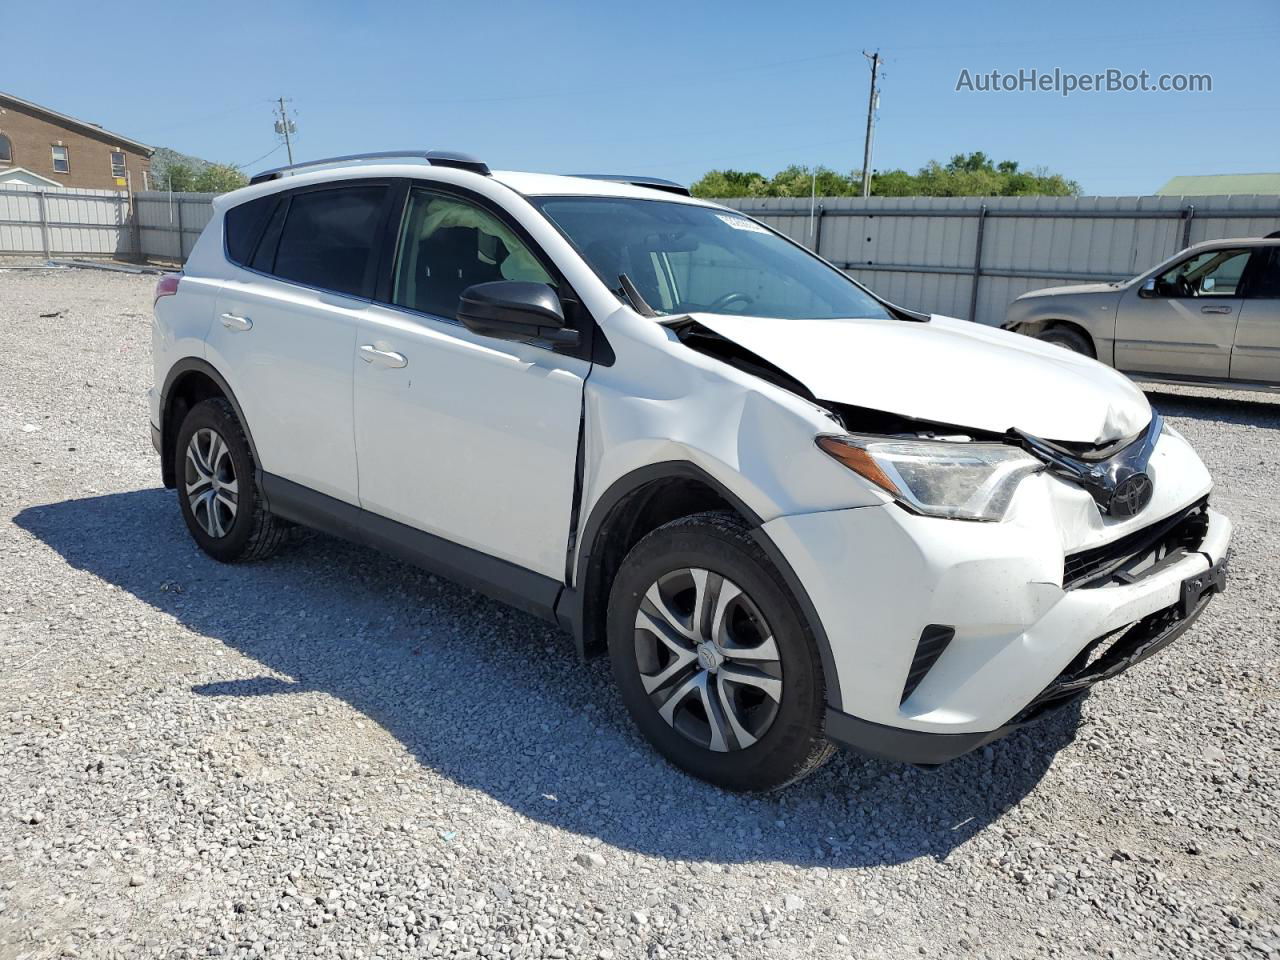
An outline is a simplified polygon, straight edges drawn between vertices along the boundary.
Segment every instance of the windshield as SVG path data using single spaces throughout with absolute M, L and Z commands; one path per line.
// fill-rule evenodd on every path
M 888 318 L 884 307 L 850 279 L 782 237 L 746 217 L 727 211 L 685 203 L 608 197 L 546 197 L 530 199 L 564 233 L 608 287 L 621 293 L 620 276 L 626 274 L 649 306 L 662 315 L 694 312 L 801 319 Z

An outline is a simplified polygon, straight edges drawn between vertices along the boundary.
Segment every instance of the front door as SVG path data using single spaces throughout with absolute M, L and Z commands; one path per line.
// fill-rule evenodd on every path
M 376 271 L 376 251 L 389 198 L 387 184 L 365 183 L 347 187 L 304 190 L 285 195 L 248 267 L 238 267 L 219 294 L 208 344 L 210 362 L 223 371 L 242 409 L 264 471 L 354 504 L 358 496 L 352 409 L 352 372 L 355 364 L 357 324 L 368 308 Z
M 1246 282 L 1245 295 L 1231 360 L 1231 379 L 1280 385 L 1280 246 L 1267 246 L 1255 251 Z
M 1118 310 L 1115 349 L 1116 367 L 1126 372 L 1209 379 L 1226 379 L 1229 375 L 1232 345 L 1242 301 L 1237 290 L 1251 251 L 1245 249 L 1216 249 L 1193 255 L 1162 273 L 1130 288 L 1123 296 Z
M 389 306 L 373 306 L 359 326 L 355 380 L 355 421 L 361 507 L 559 581 L 564 577 L 573 498 L 583 387 L 590 361 L 535 346 L 485 337 L 470 332 L 455 319 L 461 291 L 472 284 L 506 279 L 549 283 L 565 294 L 563 282 L 514 222 L 478 201 L 416 186 L 409 193 L 393 273 Z

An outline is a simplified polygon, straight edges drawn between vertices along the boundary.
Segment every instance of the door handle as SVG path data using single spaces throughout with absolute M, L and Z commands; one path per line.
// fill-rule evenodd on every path
M 370 344 L 364 344 L 359 347 L 360 356 L 365 362 L 376 363 L 389 368 L 402 368 L 407 366 L 407 359 L 403 354 L 393 351 L 379 349 Z
M 1233 308 L 1229 306 L 1201 306 L 1201 312 L 1205 314 L 1230 314 L 1233 312 Z
M 221 313 L 220 319 L 223 326 L 234 331 L 246 331 L 251 329 L 253 324 L 250 318 L 239 316 L 229 313 Z

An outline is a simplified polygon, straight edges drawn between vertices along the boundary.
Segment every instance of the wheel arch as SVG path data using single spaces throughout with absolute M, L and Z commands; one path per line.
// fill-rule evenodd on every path
M 1053 329 L 1064 329 L 1069 330 L 1081 336 L 1089 346 L 1094 359 L 1098 358 L 1098 343 L 1093 333 L 1084 325 L 1077 321 L 1067 318 L 1053 317 L 1022 323 L 1016 328 L 1018 332 L 1037 339 L 1041 334 Z
M 674 519 L 711 509 L 728 509 L 749 525 L 751 536 L 774 565 L 816 642 L 823 668 L 828 704 L 838 709 L 841 703 L 838 677 L 827 634 L 806 589 L 783 554 L 762 529 L 764 521 L 751 507 L 706 471 L 689 461 L 668 461 L 642 467 L 618 479 L 599 497 L 579 531 L 577 542 L 581 545 L 574 570 L 573 586 L 564 588 L 556 607 L 557 620 L 574 636 L 580 655 L 588 657 L 605 650 L 607 601 L 613 580 L 629 550 L 650 531 Z
M 176 486 L 174 459 L 174 444 L 186 411 L 203 400 L 221 396 L 230 403 L 247 439 L 253 459 L 258 488 L 262 491 L 261 474 L 261 463 L 252 434 L 241 407 L 227 381 L 212 364 L 200 358 L 187 357 L 175 363 L 167 375 L 160 399 L 160 415 L 162 479 L 167 489 Z

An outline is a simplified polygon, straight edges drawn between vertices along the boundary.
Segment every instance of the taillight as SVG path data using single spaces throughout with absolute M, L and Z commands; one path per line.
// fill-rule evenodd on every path
M 153 304 L 163 297 L 175 295 L 178 291 L 179 283 L 182 276 L 179 272 L 172 274 L 166 274 L 161 277 L 155 288 Z

